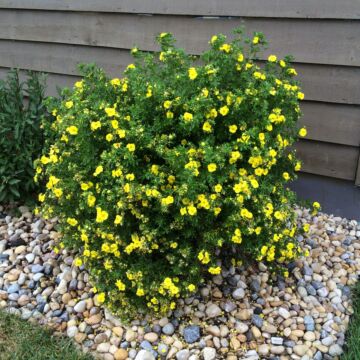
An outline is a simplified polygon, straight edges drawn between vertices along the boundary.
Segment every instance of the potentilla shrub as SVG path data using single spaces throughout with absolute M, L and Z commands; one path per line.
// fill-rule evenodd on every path
M 98 300 L 105 301 L 112 311 L 128 316 L 141 307 L 163 312 L 175 308 L 176 298 L 194 293 L 206 274 L 215 275 L 221 273 L 221 264 L 231 262 L 235 265 L 244 258 L 267 262 L 270 267 L 293 259 L 301 252 L 295 240 L 297 232 L 293 207 L 295 195 L 286 187 L 301 166 L 290 147 L 298 136 L 297 121 L 300 115 L 299 102 L 304 96 L 295 80 L 296 72 L 289 62 L 289 58 L 281 59 L 272 54 L 265 63 L 256 64 L 257 53 L 265 42 L 263 35 L 257 32 L 251 40 L 241 41 L 241 34 L 238 30 L 236 39 L 228 43 L 223 35 L 213 36 L 210 41 L 210 50 L 202 54 L 199 59 L 174 46 L 172 34 L 162 33 L 157 37 L 162 52 L 151 54 L 132 49 L 135 61 L 127 67 L 124 78 L 110 79 L 96 66 L 82 66 L 83 80 L 75 83 L 74 90 L 64 90 L 62 100 L 49 102 L 49 110 L 54 116 L 54 121 L 48 128 L 48 144 L 46 152 L 37 162 L 38 173 L 47 179 L 46 191 L 39 195 L 43 215 L 59 217 L 63 239 L 61 246 L 78 249 L 81 253 L 75 262 L 76 267 L 84 264 L 91 273 L 98 292 Z M 306 130 L 301 128 L 300 135 L 305 136 Z

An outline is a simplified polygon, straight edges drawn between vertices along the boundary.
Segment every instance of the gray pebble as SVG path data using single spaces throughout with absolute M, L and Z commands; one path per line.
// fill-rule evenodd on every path
M 199 326 L 195 325 L 190 325 L 192 326 L 185 327 L 183 331 L 183 336 L 185 341 L 190 344 L 195 342 L 199 340 L 200 338 L 200 330 Z

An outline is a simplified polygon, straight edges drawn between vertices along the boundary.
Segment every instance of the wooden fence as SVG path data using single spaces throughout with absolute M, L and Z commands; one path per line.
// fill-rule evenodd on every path
M 174 33 L 180 46 L 192 53 L 197 54 L 207 47 L 208 39 L 215 33 L 230 34 L 234 27 L 246 25 L 246 32 L 263 31 L 270 43 L 269 49 L 263 54 L 275 53 L 280 56 L 291 54 L 295 56 L 297 69 L 306 97 L 302 105 L 304 115 L 300 122 L 308 127 L 308 140 L 301 140 L 297 147 L 299 156 L 304 162 L 303 172 L 312 175 L 304 176 L 299 186 L 306 196 L 306 187 L 327 182 L 327 186 L 334 181 L 355 201 L 352 209 L 339 212 L 360 218 L 360 189 L 354 186 L 360 184 L 360 168 L 359 161 L 360 137 L 360 0 L 145 0 L 0 0 L 0 78 L 12 67 L 48 72 L 49 93 L 54 95 L 56 86 L 70 86 L 77 78 L 77 63 L 96 62 L 112 75 L 119 74 L 131 60 L 128 50 L 135 45 L 144 50 L 157 50 L 153 35 L 166 31 Z M 349 207 L 349 201 L 342 206 L 341 198 L 333 210 L 338 213 L 337 207 Z M 324 194 L 321 200 L 327 202 L 326 198 L 330 194 Z M 330 186 L 329 192 L 336 188 Z

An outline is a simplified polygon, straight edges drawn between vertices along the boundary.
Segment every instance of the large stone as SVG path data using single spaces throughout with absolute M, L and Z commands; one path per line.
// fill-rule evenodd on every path
M 205 360 L 214 360 L 216 357 L 216 350 L 213 348 L 209 347 L 205 347 L 202 352 L 203 358 Z
M 237 300 L 243 299 L 245 296 L 245 292 L 243 288 L 239 288 L 235 290 L 234 290 L 232 294 L 233 298 Z
M 114 359 L 117 360 L 126 360 L 128 356 L 128 351 L 124 349 L 118 349 L 114 354 Z
M 185 328 L 184 327 L 183 334 L 184 340 L 188 343 L 193 343 L 199 340 L 200 338 L 200 330 L 199 326 L 193 325 L 192 325 Z
M 179 351 L 176 353 L 176 360 L 188 360 L 190 355 L 190 351 L 188 349 L 184 349 Z
M 74 307 L 74 311 L 78 313 L 83 313 L 86 309 L 86 301 L 84 300 L 82 300 L 78 302 Z
M 330 346 L 329 350 L 329 354 L 334 357 L 336 356 L 340 356 L 343 352 L 343 350 L 341 346 L 337 344 L 334 344 Z
M 212 318 L 217 317 L 221 315 L 221 308 L 217 305 L 213 303 L 207 306 L 205 313 L 206 312 L 207 317 Z
M 300 356 L 304 356 L 308 350 L 309 349 L 307 345 L 303 344 L 298 344 L 300 345 L 295 345 L 293 349 L 293 351 L 294 351 L 296 355 Z
M 290 312 L 286 309 L 282 307 L 281 306 L 278 310 L 279 315 L 285 319 L 287 319 L 291 316 Z
M 158 335 L 154 332 L 149 332 L 144 335 L 144 339 L 150 342 L 151 343 L 153 343 L 157 341 L 158 339 Z
M 174 325 L 171 323 L 167 323 L 167 324 L 163 326 L 162 331 L 165 335 L 169 335 L 170 336 L 174 334 L 175 330 Z
M 138 352 L 135 358 L 135 360 L 155 360 L 155 359 L 154 355 L 150 352 L 146 350 L 143 349 Z

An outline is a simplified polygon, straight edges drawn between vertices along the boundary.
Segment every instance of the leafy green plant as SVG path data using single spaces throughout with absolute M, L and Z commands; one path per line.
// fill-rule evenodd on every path
M 33 161 L 38 157 L 41 152 L 43 141 L 43 135 L 40 127 L 41 117 L 45 114 L 46 109 L 42 102 L 44 98 L 45 83 L 45 79 L 44 75 L 33 72 L 28 72 L 25 83 L 21 82 L 19 78 L 19 71 L 15 69 L 10 71 L 6 79 L 0 81 L 0 202 L 9 202 L 21 199 L 25 200 L 34 192 L 36 187 L 33 178 L 34 174 Z
M 135 63 L 128 66 L 123 78 L 108 79 L 102 70 L 92 65 L 81 67 L 84 79 L 76 83 L 73 90 L 65 89 L 60 100 L 51 99 L 47 107 L 54 117 L 52 124 L 45 124 L 48 140 L 44 153 L 36 163 L 40 176 L 47 181 L 46 192 L 39 194 L 43 216 L 59 216 L 63 241 L 58 245 L 77 249 L 81 252 L 74 265 L 81 266 L 84 262 L 96 284 L 98 301 L 105 301 L 112 311 L 128 316 L 143 307 L 162 312 L 175 308 L 177 297 L 192 294 L 207 274 L 219 274 L 223 263 L 236 265 L 245 258 L 266 262 L 273 268 L 299 255 L 301 251 L 295 239 L 299 231 L 308 230 L 308 223 L 301 230 L 297 228 L 293 204 L 296 196 L 285 186 L 302 166 L 290 148 L 298 136 L 297 121 L 300 115 L 299 102 L 304 97 L 295 78 L 297 72 L 291 66 L 289 57 L 279 60 L 273 54 L 262 67 L 256 61 L 258 52 L 265 43 L 263 35 L 257 32 L 252 39 L 242 39 L 241 31 L 236 31 L 237 37 L 229 43 L 224 35 L 212 36 L 209 50 L 200 56 L 201 61 L 176 47 L 171 33 L 162 33 L 157 38 L 161 48 L 160 53 L 148 54 L 133 48 Z M 298 133 L 304 137 L 307 131 L 303 128 Z

